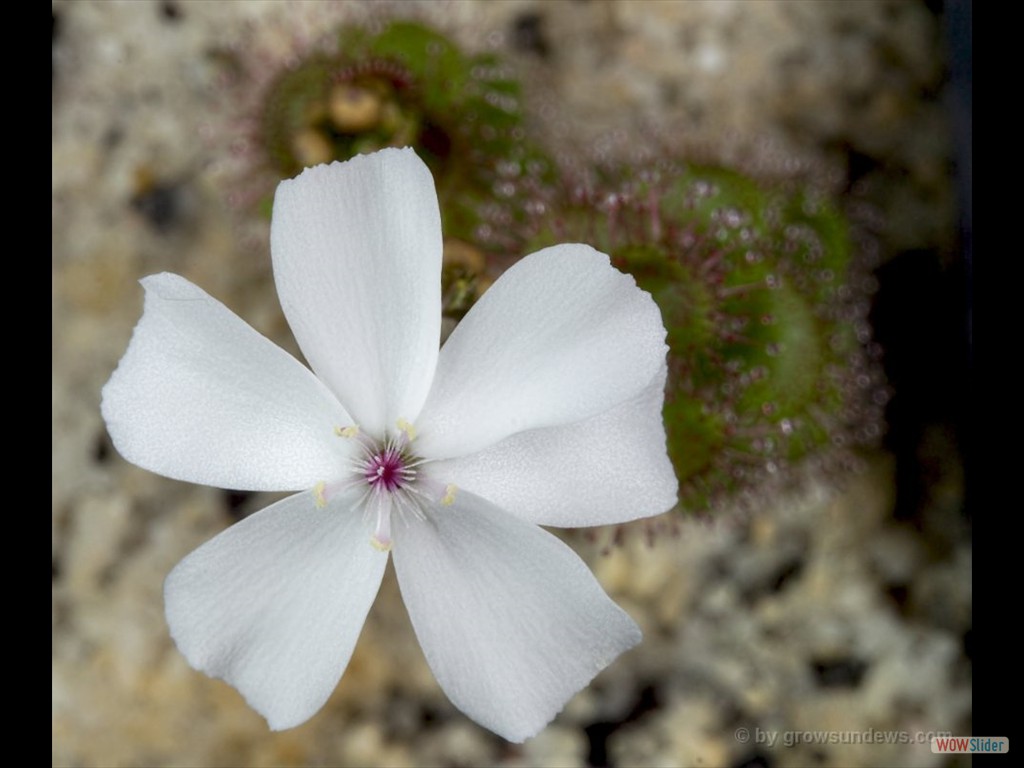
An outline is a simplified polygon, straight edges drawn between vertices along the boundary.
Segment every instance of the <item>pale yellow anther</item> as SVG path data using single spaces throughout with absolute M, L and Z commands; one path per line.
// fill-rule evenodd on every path
M 344 428 L 338 427 L 333 428 L 336 436 L 347 438 L 355 438 L 360 432 L 358 425 L 352 425 Z
M 383 552 L 387 552 L 391 551 L 392 547 L 391 541 L 385 542 L 378 540 L 376 536 L 372 536 L 370 540 L 372 546 L 379 551 Z
M 395 422 L 398 429 L 405 433 L 409 442 L 415 440 L 417 433 L 416 428 L 406 420 L 404 418 L 400 418 Z
M 317 508 L 322 509 L 325 507 L 327 502 L 325 494 L 326 486 L 325 482 L 320 482 L 313 488 L 314 501 Z
M 448 484 L 445 489 L 445 494 L 441 501 L 442 505 L 446 506 L 450 506 L 454 503 L 457 491 L 457 486 L 454 484 Z

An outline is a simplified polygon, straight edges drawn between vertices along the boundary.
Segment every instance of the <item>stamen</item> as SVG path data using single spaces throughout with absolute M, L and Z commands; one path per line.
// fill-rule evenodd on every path
M 410 514 L 417 519 L 421 521 L 427 519 L 420 504 L 429 501 L 419 490 L 412 486 L 408 486 L 400 493 L 393 494 L 393 500 L 397 506 L 398 512 L 402 515 Z
M 445 494 L 441 500 L 441 504 L 445 506 L 450 506 L 454 503 L 457 491 L 457 486 L 454 484 L 448 484 L 445 489 Z
M 405 433 L 408 442 L 412 442 L 416 438 L 417 434 L 416 427 L 403 418 L 399 418 L 396 423 L 399 430 Z
M 410 461 L 406 461 L 403 465 L 406 470 L 411 470 L 421 465 L 436 460 L 432 459 L 417 459 Z
M 322 509 L 326 506 L 327 500 L 325 495 L 326 483 L 322 481 L 317 483 L 313 490 L 314 502 L 318 509 Z
M 391 528 L 391 504 L 386 500 L 378 500 L 377 519 L 376 529 L 371 539 L 371 543 L 377 550 L 385 552 L 390 551 L 392 547 Z
M 351 438 L 355 437 L 359 434 L 360 430 L 358 425 L 352 425 L 344 428 L 336 427 L 335 426 L 334 431 L 337 436 L 347 438 Z

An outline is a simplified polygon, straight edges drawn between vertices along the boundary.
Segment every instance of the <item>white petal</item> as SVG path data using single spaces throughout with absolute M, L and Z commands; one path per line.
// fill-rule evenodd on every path
M 279 185 L 274 202 L 271 242 L 275 279 L 282 306 L 306 359 L 363 428 L 380 437 L 399 417 L 414 421 L 427 394 L 436 363 L 440 334 L 440 276 L 442 248 L 439 209 L 432 175 L 411 149 L 389 149 L 342 163 L 314 167 Z
M 293 727 L 311 718 L 326 702 L 346 667 L 384 573 L 388 556 L 370 545 L 370 531 L 360 513 L 345 504 L 352 499 L 338 498 L 323 509 L 316 508 L 311 492 L 294 495 L 239 522 L 187 556 L 169 575 L 165 584 L 165 610 L 171 633 L 178 647 L 193 667 L 228 682 L 242 693 L 249 705 L 262 714 L 274 730 Z
M 472 494 L 459 492 L 453 505 L 428 511 L 424 520 L 408 516 L 395 529 L 394 560 L 402 594 L 427 661 L 450 700 L 471 718 L 510 741 L 519 742 L 539 732 L 583 686 L 622 652 L 637 644 L 642 637 L 636 624 L 608 598 L 584 563 L 564 544 L 545 530 L 517 519 Z
M 602 414 L 580 422 L 518 433 L 477 454 L 433 463 L 425 469 L 439 481 L 479 495 L 500 508 L 536 524 L 563 527 L 580 527 L 618 523 L 663 513 L 676 504 L 678 485 L 667 451 L 662 409 L 667 368 L 663 367 L 657 376 L 638 396 Z
M 164 273 L 144 278 L 145 308 L 124 357 L 103 390 L 102 413 L 117 450 L 132 463 L 169 477 L 227 488 L 255 490 L 300 490 L 336 475 L 347 448 L 333 433 L 334 427 L 351 425 L 351 419 L 327 388 L 303 365 L 242 321 L 226 307 L 180 276 Z
M 632 278 L 611 267 L 608 257 L 585 245 L 562 245 L 540 251 L 512 266 L 484 295 L 450 336 L 441 352 L 434 384 L 417 424 L 421 438 L 416 447 L 422 456 L 442 458 L 465 455 L 483 449 L 516 432 L 568 423 L 594 416 L 638 394 L 652 379 L 666 360 L 665 332 L 658 309 L 649 294 L 639 289 Z

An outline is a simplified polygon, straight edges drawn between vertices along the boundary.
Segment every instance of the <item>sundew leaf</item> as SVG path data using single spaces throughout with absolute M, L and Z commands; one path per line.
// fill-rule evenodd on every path
M 856 260 L 848 222 L 838 207 L 820 192 L 794 182 L 766 184 L 731 168 L 667 163 L 663 157 L 652 167 L 601 166 L 582 181 L 567 184 L 561 202 L 551 213 L 552 222 L 537 231 L 531 245 L 540 247 L 554 241 L 581 239 L 607 251 L 658 303 L 666 326 L 670 372 L 664 415 L 670 453 L 681 484 L 681 508 L 705 511 L 729 499 L 758 497 L 758 484 L 790 476 L 784 470 L 808 459 L 830 456 L 870 432 L 853 418 L 880 418 L 877 409 L 862 408 L 878 378 L 870 367 L 854 321 L 866 305 L 862 291 L 863 271 Z

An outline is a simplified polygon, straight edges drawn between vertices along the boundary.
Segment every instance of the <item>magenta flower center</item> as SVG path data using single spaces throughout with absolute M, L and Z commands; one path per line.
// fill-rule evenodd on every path
M 402 487 L 403 481 L 407 479 L 407 473 L 403 471 L 406 467 L 402 453 L 394 448 L 389 448 L 372 455 L 367 461 L 364 476 L 369 484 L 376 489 L 390 492 Z
M 396 421 L 397 434 L 387 435 L 380 441 L 362 433 L 357 425 L 333 428 L 338 437 L 355 441 L 357 445 L 348 465 L 351 471 L 336 482 L 321 482 L 313 489 L 314 501 L 318 509 L 324 509 L 335 494 L 351 488 L 362 488 L 358 503 L 368 514 L 376 516 L 376 525 L 370 543 L 379 550 L 388 551 L 392 547 L 391 512 L 409 513 L 423 519 L 421 504 L 433 502 L 426 487 L 434 487 L 441 505 L 449 506 L 454 503 L 456 487 L 450 484 L 442 488 L 439 484 L 418 477 L 418 467 L 425 462 L 408 449 L 416 434 L 415 427 L 403 419 Z

